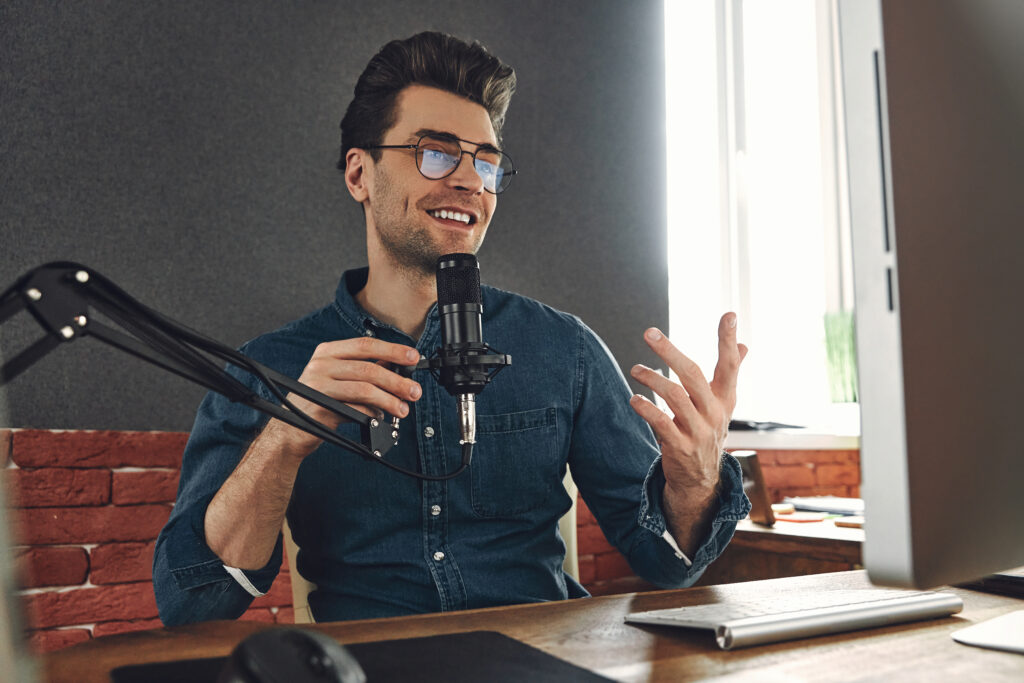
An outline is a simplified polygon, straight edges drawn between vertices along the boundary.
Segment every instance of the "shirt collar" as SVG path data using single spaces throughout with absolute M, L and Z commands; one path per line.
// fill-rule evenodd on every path
M 362 267 L 344 272 L 336 289 L 335 307 L 342 319 L 353 328 L 357 335 L 365 335 L 369 332 L 376 336 L 382 330 L 390 330 L 405 337 L 403 332 L 389 324 L 379 321 L 361 307 L 354 297 L 365 287 L 368 280 L 369 267 Z M 431 343 L 438 334 L 439 326 L 436 303 L 428 311 L 424 335 L 421 341 Z

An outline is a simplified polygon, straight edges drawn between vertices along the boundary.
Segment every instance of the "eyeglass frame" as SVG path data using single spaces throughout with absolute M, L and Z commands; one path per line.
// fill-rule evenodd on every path
M 449 133 L 429 131 L 420 135 L 416 144 L 394 145 L 380 145 L 360 147 L 365 150 L 408 149 L 417 150 L 417 156 L 421 141 L 425 138 L 430 137 L 442 140 L 449 140 L 459 143 L 463 142 L 477 146 L 476 150 L 472 152 L 464 149 L 459 145 L 460 153 L 458 162 L 446 174 L 436 178 L 432 178 L 424 173 L 419 163 L 415 164 L 422 177 L 432 180 L 441 180 L 454 174 L 460 166 L 464 155 L 470 155 L 473 162 L 473 170 L 479 175 L 479 171 L 475 168 L 476 155 L 482 150 L 495 152 L 507 158 L 512 165 L 512 169 L 504 175 L 513 176 L 518 174 L 514 160 L 502 150 L 488 143 L 478 143 L 458 137 Z M 484 185 L 483 189 L 491 194 L 498 195 L 507 190 L 508 185 L 503 189 L 494 191 L 490 190 Z

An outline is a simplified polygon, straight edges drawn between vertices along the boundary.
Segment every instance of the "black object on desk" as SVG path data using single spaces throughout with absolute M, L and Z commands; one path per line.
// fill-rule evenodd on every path
M 782 429 L 803 429 L 803 426 L 767 421 L 758 421 L 738 419 L 731 419 L 729 425 L 729 431 L 766 431 Z
M 1011 597 L 1024 599 L 1024 567 L 1013 569 L 985 576 L 977 580 L 958 584 L 958 587 L 1003 595 Z
M 763 526 L 770 527 L 774 526 L 775 520 L 767 490 L 757 456 L 757 452 L 750 450 L 737 450 L 730 453 L 740 464 L 742 473 L 743 489 L 751 504 L 750 518 L 754 522 Z
M 369 681 L 440 681 L 458 683 L 530 681 L 540 683 L 606 683 L 610 680 L 500 633 L 489 631 L 475 631 L 426 637 L 344 645 L 361 665 Z M 112 683 L 177 683 L 181 681 L 196 683 L 215 683 L 228 658 L 206 658 L 120 667 L 111 672 Z

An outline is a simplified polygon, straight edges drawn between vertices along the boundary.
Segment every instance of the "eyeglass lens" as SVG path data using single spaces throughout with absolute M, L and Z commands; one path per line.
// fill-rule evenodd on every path
M 431 179 L 438 179 L 446 177 L 452 173 L 460 162 L 463 151 L 458 141 L 428 135 L 420 139 L 417 151 L 419 170 L 424 176 Z M 500 151 L 487 148 L 479 148 L 473 157 L 474 168 L 483 181 L 485 189 L 493 193 L 499 193 L 505 189 L 511 181 L 514 167 L 511 159 Z

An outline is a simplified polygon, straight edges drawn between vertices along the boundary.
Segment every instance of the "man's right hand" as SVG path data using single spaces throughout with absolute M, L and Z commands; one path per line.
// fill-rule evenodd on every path
M 408 401 L 417 401 L 422 394 L 422 387 L 416 382 L 402 376 L 387 367 L 392 364 L 406 366 L 416 365 L 421 355 L 412 347 L 387 342 L 370 336 L 322 343 L 317 348 L 297 381 L 348 405 L 369 416 L 380 417 L 382 412 L 403 418 L 409 414 Z M 295 447 L 303 458 L 322 442 L 315 436 L 275 420 L 271 424 L 273 430 Z M 333 429 L 344 420 L 335 414 L 294 394 L 289 394 L 288 399 L 300 410 Z
M 272 555 L 302 460 L 320 445 L 321 439 L 273 418 L 249 447 L 242 460 L 214 497 L 207 509 L 204 524 L 207 543 L 226 565 L 242 569 L 257 569 L 266 565 Z M 319 344 L 298 380 L 304 384 L 373 417 L 383 411 L 402 418 L 409 413 L 408 401 L 417 401 L 423 392 L 419 384 L 388 369 L 387 364 L 410 366 L 418 363 L 419 353 L 410 347 L 366 337 Z M 334 414 L 295 395 L 288 395 L 289 400 L 313 418 L 333 428 L 342 420 Z

